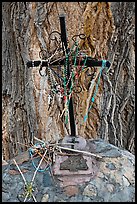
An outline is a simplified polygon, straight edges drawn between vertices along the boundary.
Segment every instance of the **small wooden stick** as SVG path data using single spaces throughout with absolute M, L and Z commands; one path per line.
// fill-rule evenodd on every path
M 19 171 L 22 177 L 25 184 L 26 186 L 27 184 L 26 180 L 18 165 L 15 159 L 13 159 L 13 160 Z M 29 194 L 28 192 L 24 200 L 25 203 Z M 37 201 L 34 195 L 33 196 L 33 192 L 32 194 L 33 198 L 36 203 Z
M 29 194 L 28 192 L 24 200 L 25 203 Z
M 38 150 L 36 151 L 37 153 L 38 154 L 42 157 L 43 156 Z M 44 161 L 48 163 L 48 161 L 44 156 Z M 49 158 L 48 157 L 48 159 L 49 159 Z
M 33 193 L 32 192 L 32 196 L 35 202 L 37 202 L 37 201 Z M 26 197 L 25 197 L 24 201 L 25 203 L 28 197 L 29 193 L 27 193 Z
M 56 146 L 57 148 L 71 151 L 81 153 L 86 154 L 90 156 L 93 156 L 99 158 L 103 158 L 99 155 L 96 155 L 96 154 L 85 151 L 78 150 L 65 147 L 59 146 L 58 145 L 58 144 L 62 144 L 60 145 L 65 144 L 71 145 L 70 144 L 72 145 L 74 143 L 61 143 L 63 144 L 59 143 L 55 143 L 57 144 L 49 144 L 49 146 Z M 41 139 L 40 141 L 44 143 Z M 34 137 L 35 139 L 37 138 L 35 137 Z M 38 140 L 39 140 L 39 139 L 38 138 Z
M 26 179 L 25 178 L 18 165 L 15 160 L 14 158 L 13 160 L 19 171 L 24 181 L 25 185 L 27 185 Z
M 34 139 L 40 142 L 44 143 L 46 142 L 44 142 L 38 138 L 34 136 Z
M 41 159 L 38 166 L 35 171 L 32 179 L 31 184 L 32 184 L 35 178 L 37 172 L 45 156 L 47 152 L 47 150 L 46 150 Z
M 61 146 L 57 146 L 57 147 L 62 149 L 71 151 L 81 153 L 86 154 L 90 156 L 93 156 L 98 158 L 102 158 L 102 157 L 93 153 L 92 153 L 85 151 L 78 150 L 64 147 Z
M 33 193 L 32 194 L 33 198 L 36 203 L 37 201 Z
M 16 142 L 19 144 L 27 147 L 31 147 L 30 146 L 23 144 L 19 142 Z
M 74 153 L 70 154 L 71 153 L 65 153 L 61 152 L 63 153 L 57 153 L 58 155 L 67 156 L 77 156 L 81 153 Z

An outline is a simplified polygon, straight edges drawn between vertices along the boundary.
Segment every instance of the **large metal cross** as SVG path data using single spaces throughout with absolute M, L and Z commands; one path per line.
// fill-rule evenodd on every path
M 76 134 L 75 120 L 74 115 L 73 104 L 73 100 L 72 96 L 71 96 L 69 104 L 69 112 L 70 130 L 70 135 L 72 140 L 67 142 L 77 143 L 78 141 L 75 140 Z M 66 15 L 62 14 L 59 16 L 60 20 L 61 38 L 62 44 L 62 48 L 64 52 L 65 55 L 65 51 L 67 53 L 69 57 L 69 50 L 67 40 L 67 36 L 65 20 L 65 16 Z M 87 67 L 95 67 L 93 66 L 99 67 L 97 66 L 101 67 L 103 62 L 103 60 L 101 60 L 99 61 L 88 56 L 85 65 Z M 36 67 L 40 65 L 41 63 L 41 67 L 45 67 L 49 65 L 48 64 L 47 60 L 42 60 L 42 63 L 39 59 L 38 61 L 28 61 L 27 64 L 28 67 Z M 61 59 L 52 61 L 50 63 L 51 66 L 58 65 L 64 65 L 65 61 L 65 58 Z M 69 78 L 71 69 L 68 62 L 67 67 L 67 76 L 69 80 Z M 110 62 L 108 61 L 106 61 L 106 67 L 110 68 Z M 70 88 L 71 84 L 71 78 L 68 85 L 68 88 Z M 83 65 L 84 61 L 85 60 L 81 60 L 80 63 L 80 65 Z M 77 66 L 79 62 L 79 58 L 76 62 L 76 64 Z M 53 69 L 52 71 L 57 75 L 58 75 Z M 69 63 L 69 60 L 68 61 Z

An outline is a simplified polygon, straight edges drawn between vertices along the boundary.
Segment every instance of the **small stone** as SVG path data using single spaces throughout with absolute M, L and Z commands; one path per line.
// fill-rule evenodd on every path
M 106 187 L 109 192 L 113 192 L 114 190 L 114 185 L 112 184 L 107 184 Z
M 135 175 L 133 171 L 133 167 L 132 169 L 128 168 L 127 170 L 125 167 L 124 177 L 125 177 L 129 180 L 131 184 L 134 184 L 135 182 Z
M 4 160 L 2 160 L 2 166 L 7 165 L 9 164 Z
M 87 196 L 84 196 L 82 200 L 82 202 L 91 202 L 91 198 Z
M 130 184 L 127 178 L 123 175 L 123 182 L 124 186 L 129 186 Z
M 69 196 L 73 196 L 77 194 L 78 194 L 79 190 L 78 191 L 78 187 L 74 186 L 69 186 L 65 187 L 64 191 L 65 189 L 64 193 Z
M 107 163 L 106 166 L 108 168 L 111 170 L 115 170 L 116 168 L 114 164 L 112 163 Z
M 92 184 L 90 184 L 86 186 L 83 192 L 83 195 L 88 196 L 96 196 L 97 195 L 97 191 L 96 187 Z
M 69 198 L 69 202 L 78 202 L 82 202 L 80 201 L 79 200 L 77 196 L 71 196 L 73 197 Z
M 40 192 L 39 191 L 36 195 L 37 202 L 40 202 L 43 196 L 44 195 Z
M 10 193 L 6 192 L 2 192 L 2 199 L 3 201 L 7 201 L 11 196 L 11 193 L 9 192 Z
M 104 174 L 101 172 L 99 172 L 98 175 L 99 178 L 104 178 Z
M 49 187 L 44 187 L 43 190 L 42 194 L 43 193 L 44 194 L 48 192 L 51 188 Z
M 110 194 L 110 198 L 109 198 L 108 202 L 132 202 L 133 198 L 134 200 L 135 194 L 135 189 L 133 187 L 129 186 L 130 187 L 126 187 L 119 191 L 114 193 L 115 194 Z
M 18 202 L 19 202 L 19 200 L 15 198 L 16 199 L 11 198 L 13 199 L 9 199 L 8 202 L 13 202 L 11 203 Z
M 41 202 L 48 202 L 49 196 L 48 194 L 44 194 L 42 199 Z
M 47 171 L 45 173 L 44 171 L 43 178 L 43 186 L 46 187 L 53 186 L 53 180 L 50 173 Z
M 62 199 L 59 200 L 55 202 L 68 202 Z

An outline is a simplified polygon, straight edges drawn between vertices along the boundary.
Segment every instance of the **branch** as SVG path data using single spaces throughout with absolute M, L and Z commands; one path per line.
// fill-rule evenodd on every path
M 96 154 L 85 151 L 78 150 L 64 147 L 60 146 L 57 145 L 58 148 L 65 150 L 67 150 L 80 153 L 86 154 L 90 156 L 93 156 L 99 158 L 103 158 L 99 155 L 96 155 Z

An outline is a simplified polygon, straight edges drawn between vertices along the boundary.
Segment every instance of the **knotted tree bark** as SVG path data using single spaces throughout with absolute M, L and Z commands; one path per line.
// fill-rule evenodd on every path
M 135 2 L 112 2 L 111 4 L 107 2 L 3 2 L 2 5 L 2 104 L 3 158 L 7 160 L 17 155 L 20 151 L 24 151 L 28 147 L 18 144 L 20 143 L 29 145 L 31 139 L 34 136 L 47 141 L 55 141 L 69 134 L 69 124 L 65 125 L 63 116 L 62 115 L 64 107 L 63 100 L 56 95 L 54 96 L 49 108 L 48 103 L 48 96 L 50 89 L 50 85 L 48 75 L 42 78 L 39 74 L 39 67 L 35 68 L 28 68 L 26 64 L 28 60 L 40 60 L 40 51 L 46 53 L 44 57 L 51 56 L 56 47 L 55 43 L 49 40 L 50 33 L 55 30 L 60 32 L 59 15 L 63 12 L 66 16 L 66 21 L 68 38 L 70 47 L 72 46 L 72 36 L 82 33 L 86 35 L 87 39 L 79 41 L 81 49 L 87 50 L 88 55 L 100 59 L 108 59 L 111 63 L 110 70 L 104 71 L 101 78 L 97 95 L 93 106 L 89 113 L 88 111 L 91 103 L 91 99 L 99 73 L 97 68 L 88 68 L 83 71 L 79 79 L 79 84 L 82 88 L 82 92 L 73 94 L 75 120 L 76 124 L 76 134 L 86 138 L 102 138 L 117 146 L 122 147 L 134 153 L 135 121 L 134 112 L 135 88 Z M 83 119 L 87 112 L 89 117 L 85 123 Z

